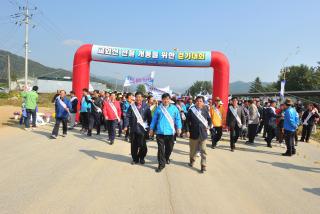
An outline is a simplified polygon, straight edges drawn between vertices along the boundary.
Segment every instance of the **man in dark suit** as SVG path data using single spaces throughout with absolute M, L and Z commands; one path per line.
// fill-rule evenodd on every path
M 231 104 L 228 109 L 226 123 L 227 121 L 227 126 L 229 127 L 230 131 L 230 147 L 232 152 L 234 152 L 235 148 L 235 144 L 237 141 L 240 135 L 243 124 L 245 124 L 246 120 L 244 111 L 242 110 L 244 109 L 239 106 L 238 105 L 238 101 L 235 97 L 231 99 Z
M 212 122 L 208 111 L 204 103 L 204 97 L 199 95 L 196 99 L 196 104 L 190 108 L 187 114 L 186 122 L 186 126 L 187 134 L 190 138 L 190 161 L 189 166 L 193 167 L 194 161 L 195 163 L 195 158 L 198 148 L 200 148 L 201 158 L 201 173 L 204 173 L 206 170 L 206 140 L 208 136 L 207 132 L 211 126 Z
M 131 147 L 131 153 L 133 161 L 132 162 L 133 165 L 139 163 L 144 164 L 145 160 L 144 159 L 147 153 L 146 137 L 145 139 L 148 128 L 150 125 L 152 117 L 151 116 L 151 112 L 149 107 L 143 100 L 143 94 L 140 92 L 136 92 L 135 97 L 135 102 L 129 105 L 127 116 L 129 120 L 130 131 Z M 129 128 L 125 127 L 125 131 Z
M 274 137 L 276 137 L 276 130 L 277 126 L 276 121 L 277 116 L 275 107 L 276 107 L 277 102 L 275 100 L 271 100 L 270 103 L 270 107 L 267 108 L 265 112 L 265 120 L 267 125 L 266 128 L 267 132 L 267 136 L 265 140 L 267 142 L 267 146 L 271 148 L 273 148 L 272 147 L 271 143 Z

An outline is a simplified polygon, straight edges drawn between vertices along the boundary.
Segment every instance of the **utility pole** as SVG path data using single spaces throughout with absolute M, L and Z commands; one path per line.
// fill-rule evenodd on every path
M 29 6 L 29 0 L 26 0 L 25 2 L 25 6 L 19 6 L 19 12 L 11 15 L 10 17 L 13 19 L 17 19 L 16 20 L 15 24 L 21 26 L 23 23 L 25 26 L 25 38 L 24 42 L 25 54 L 25 86 L 29 85 L 28 84 L 28 68 L 29 48 L 29 24 L 32 24 L 32 28 L 36 27 L 35 26 L 35 25 L 31 23 L 31 18 L 32 20 L 33 15 L 30 11 L 38 10 L 37 9 L 37 7 L 31 8 Z
M 10 55 L 8 55 L 8 66 L 7 70 L 8 76 L 8 86 L 10 92 L 11 90 L 11 68 Z
M 28 0 L 26 0 L 26 6 L 24 8 L 24 14 L 25 32 L 25 87 L 29 86 L 28 85 L 28 61 L 29 43 L 29 31 L 28 27 L 29 23 L 29 11 Z

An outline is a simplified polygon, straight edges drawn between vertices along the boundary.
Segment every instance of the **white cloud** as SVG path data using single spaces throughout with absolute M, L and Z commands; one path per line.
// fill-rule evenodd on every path
M 79 40 L 72 39 L 68 39 L 63 41 L 63 45 L 70 46 L 79 46 L 83 44 L 83 41 Z

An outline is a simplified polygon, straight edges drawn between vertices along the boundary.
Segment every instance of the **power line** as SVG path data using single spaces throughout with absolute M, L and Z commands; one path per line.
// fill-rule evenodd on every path
M 19 7 L 20 6 L 17 0 L 8 0 L 9 3 L 16 7 Z
M 16 20 L 15 24 L 21 26 L 23 23 L 25 26 L 25 40 L 24 44 L 25 50 L 25 84 L 27 87 L 28 79 L 28 63 L 29 45 L 29 25 L 32 25 L 33 29 L 35 26 L 34 24 L 33 26 L 31 21 L 32 19 L 34 14 L 35 13 L 31 12 L 37 10 L 37 7 L 31 8 L 29 6 L 29 0 L 26 0 L 25 6 L 20 6 L 18 1 L 16 0 L 9 0 L 9 4 L 10 3 L 15 6 L 18 7 L 19 11 L 20 12 L 10 15 L 10 17 L 14 20 Z

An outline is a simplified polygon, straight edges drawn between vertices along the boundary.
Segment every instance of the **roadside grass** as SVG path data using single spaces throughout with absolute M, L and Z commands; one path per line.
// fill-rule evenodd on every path
M 9 93 L 0 93 L 0 106 L 7 105 L 17 106 L 21 106 L 22 102 L 22 99 L 20 95 L 20 91 L 12 91 Z M 41 93 L 43 94 L 39 94 L 38 106 L 41 107 L 49 107 L 47 108 L 53 107 L 52 98 L 54 97 L 55 93 Z
M 317 132 L 312 135 L 313 138 L 318 142 L 320 142 L 320 126 L 317 126 Z

